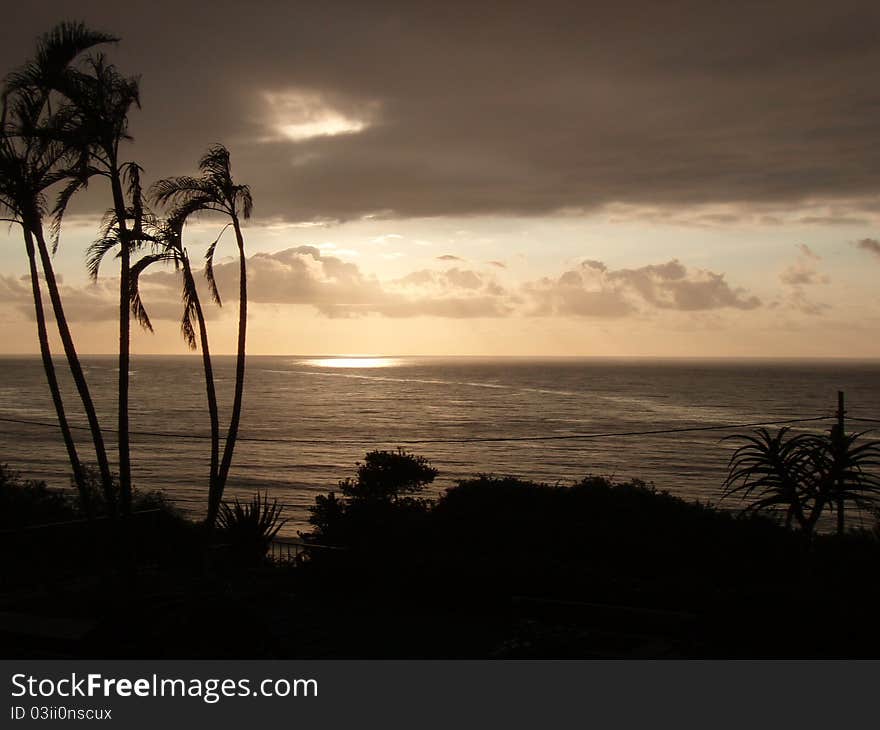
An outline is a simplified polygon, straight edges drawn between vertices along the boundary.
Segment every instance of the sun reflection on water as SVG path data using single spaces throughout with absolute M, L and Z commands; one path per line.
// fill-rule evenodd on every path
M 400 359 L 388 357 L 330 357 L 328 358 L 319 358 L 304 360 L 303 364 L 315 367 L 328 368 L 365 369 L 395 367 L 401 364 Z

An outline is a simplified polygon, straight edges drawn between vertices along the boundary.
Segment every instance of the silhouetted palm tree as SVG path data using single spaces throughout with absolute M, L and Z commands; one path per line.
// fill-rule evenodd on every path
M 758 428 L 753 435 L 736 434 L 724 440 L 737 440 L 746 442 L 735 450 L 729 461 L 728 474 L 723 485 L 723 497 L 739 494 L 745 499 L 753 498 L 747 509 L 756 511 L 784 507 L 786 515 L 786 525 L 790 526 L 794 518 L 802 529 L 807 521 L 804 502 L 807 496 L 803 491 L 813 470 L 808 449 L 802 448 L 811 442 L 808 436 L 802 435 L 786 438 L 790 429 L 782 427 L 774 436 L 765 428 Z
M 95 176 L 106 177 L 110 183 L 116 227 L 120 244 L 118 428 L 119 476 L 119 490 L 122 513 L 128 514 L 131 504 L 131 471 L 129 437 L 130 291 L 130 269 L 131 249 L 139 244 L 136 206 L 127 204 L 124 187 L 135 182 L 132 172 L 136 165 L 120 160 L 120 143 L 128 139 L 128 114 L 132 106 L 139 106 L 138 78 L 124 76 L 100 54 L 89 58 L 83 68 L 70 69 L 53 80 L 53 88 L 67 99 L 74 111 L 64 131 L 63 141 L 80 151 L 78 173 L 61 192 L 55 209 L 56 225 L 60 223 L 70 199 Z
M 10 139 L 4 135 L 0 141 L 0 209 L 12 217 L 2 220 L 19 224 L 22 228 L 28 262 L 41 357 L 55 411 L 78 491 L 85 507 L 89 512 L 89 495 L 76 447 L 66 415 L 50 349 L 32 229 L 35 221 L 43 215 L 41 195 L 35 193 L 31 179 L 32 173 L 39 171 L 31 169 L 33 160 L 21 159 Z
M 2 115 L 5 174 L 10 175 L 7 199 L 31 242 L 25 246 L 30 250 L 35 238 L 60 337 L 70 370 L 88 420 L 105 495 L 110 493 L 112 481 L 106 450 L 94 405 L 67 322 L 43 229 L 45 206 L 44 194 L 47 188 L 71 175 L 71 152 L 79 152 L 63 141 L 71 109 L 61 100 L 53 104 L 53 92 L 78 56 L 95 45 L 114 41 L 113 36 L 89 30 L 82 23 L 62 23 L 39 38 L 35 58 L 7 76 L 3 91 Z M 77 459 L 74 475 L 82 497 L 87 501 Z M 35 300 L 35 307 L 39 306 L 38 330 L 46 330 L 42 303 Z M 47 352 L 42 343 L 45 332 L 39 332 L 45 368 Z M 47 372 L 53 392 L 54 366 L 51 373 Z
M 211 147 L 199 162 L 200 177 L 184 176 L 157 181 L 152 190 L 152 198 L 160 204 L 173 206 L 169 218 L 183 224 L 191 215 L 204 211 L 213 211 L 227 215 L 235 233 L 239 256 L 239 318 L 235 388 L 230 423 L 213 493 L 209 495 L 207 523 L 212 527 L 218 513 L 232 460 L 239 426 L 244 389 L 247 315 L 247 283 L 246 258 L 240 220 L 250 218 L 253 203 L 249 186 L 236 184 L 232 179 L 229 150 L 219 144 Z M 213 281 L 213 258 L 219 236 L 208 249 L 206 270 L 214 297 L 219 303 L 220 299 Z
M 838 434 L 836 429 L 827 435 L 802 434 L 788 438 L 789 428 L 781 428 L 775 436 L 762 427 L 752 435 L 741 434 L 729 437 L 747 442 L 733 453 L 728 466 L 728 475 L 723 486 L 723 496 L 741 494 L 744 499 L 752 499 L 747 509 L 758 511 L 783 507 L 786 512 L 786 525 L 791 526 L 793 518 L 805 534 L 812 535 L 826 507 L 837 510 L 837 531 L 844 532 L 844 506 L 850 504 L 861 509 L 872 510 L 880 500 L 880 441 L 860 441 L 864 434 Z
M 183 246 L 181 237 L 183 221 L 172 220 L 161 225 L 151 216 L 155 250 L 139 259 L 131 268 L 131 303 L 132 313 L 143 327 L 152 332 L 152 324 L 141 299 L 139 286 L 140 276 L 149 266 L 158 263 L 171 263 L 182 275 L 182 287 L 183 315 L 181 321 L 181 331 L 189 348 L 195 350 L 200 345 L 202 355 L 211 432 L 211 445 L 209 487 L 209 495 L 214 494 L 219 464 L 219 417 L 206 322 L 187 250 Z M 211 278 L 212 289 L 216 289 Z
M 847 505 L 872 512 L 880 499 L 880 442 L 864 439 L 866 432 L 846 434 L 840 432 L 835 425 L 829 436 L 813 436 L 810 440 L 810 457 L 814 465 L 814 480 L 816 497 L 813 512 L 809 517 L 812 530 L 826 506 L 832 506 L 836 513 L 837 533 L 842 534 L 845 529 L 845 510 Z

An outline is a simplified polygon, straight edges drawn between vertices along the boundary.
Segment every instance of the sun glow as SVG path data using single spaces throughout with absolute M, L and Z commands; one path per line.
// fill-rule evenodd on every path
M 362 109 L 355 110 L 341 107 L 321 94 L 305 91 L 268 92 L 263 95 L 270 109 L 270 124 L 277 134 L 284 138 L 297 142 L 318 137 L 329 137 L 347 134 L 355 134 L 367 128 L 375 110 L 369 105 Z

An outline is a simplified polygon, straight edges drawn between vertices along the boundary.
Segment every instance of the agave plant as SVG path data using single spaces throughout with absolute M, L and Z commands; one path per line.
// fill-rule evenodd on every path
M 286 521 L 281 516 L 283 508 L 275 499 L 270 505 L 267 492 L 256 492 L 249 502 L 242 504 L 237 498 L 230 504 L 224 501 L 221 505 L 217 519 L 217 537 L 224 543 L 228 545 L 239 555 L 246 558 L 263 558 L 267 552 L 272 541 Z

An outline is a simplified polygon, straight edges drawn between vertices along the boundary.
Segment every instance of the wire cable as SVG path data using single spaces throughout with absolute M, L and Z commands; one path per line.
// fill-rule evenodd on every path
M 522 442 L 564 440 L 583 440 L 601 438 L 672 434 L 691 432 L 716 431 L 774 425 L 813 422 L 832 419 L 834 416 L 825 415 L 805 418 L 792 418 L 781 420 L 767 420 L 759 422 L 630 431 L 623 431 L 525 436 L 471 437 L 406 439 L 387 438 L 335 439 L 331 443 L 342 445 L 360 445 L 372 443 L 420 444 Z M 327 444 L 329 439 L 254 437 L 238 436 L 237 441 L 243 442 L 309 444 Z M 130 431 L 131 436 L 204 440 L 210 439 L 210 435 L 154 431 Z M 0 417 L 0 421 L 4 422 L 52 428 L 57 428 L 56 424 L 4 417 Z M 87 431 L 89 427 L 84 425 L 72 425 L 69 427 Z M 115 429 L 103 429 L 108 433 L 116 433 Z

